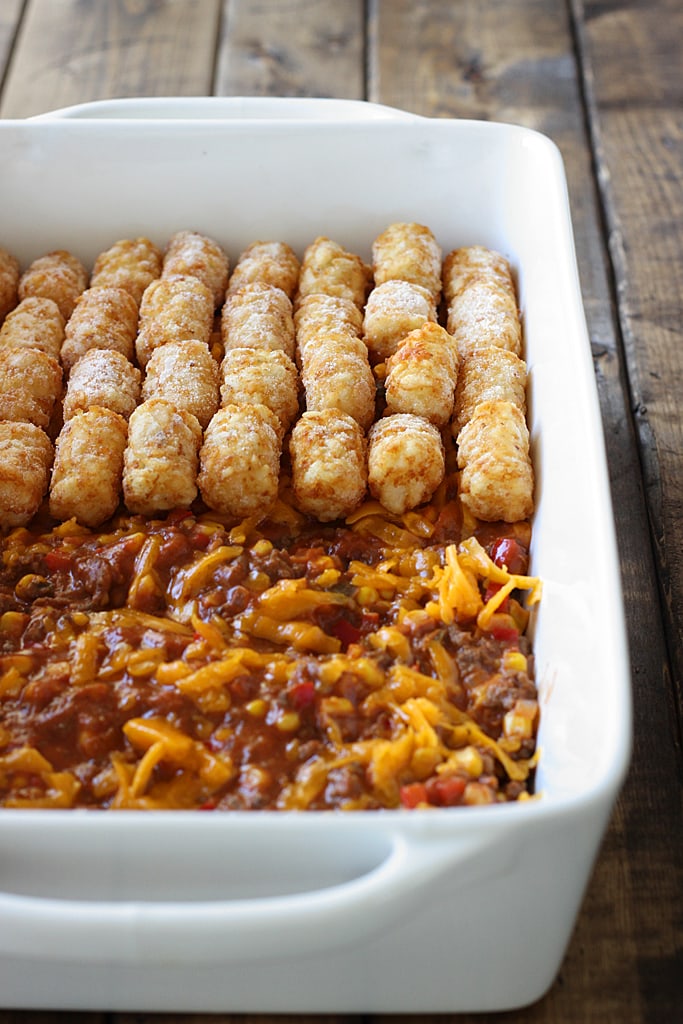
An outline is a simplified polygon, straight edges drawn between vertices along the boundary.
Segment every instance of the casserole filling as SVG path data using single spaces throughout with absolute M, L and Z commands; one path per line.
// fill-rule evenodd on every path
M 540 598 L 540 581 L 527 575 L 532 485 L 524 404 L 525 367 L 518 355 L 521 338 L 509 269 L 501 257 L 476 248 L 452 254 L 443 267 L 448 330 L 437 324 L 442 262 L 430 232 L 419 225 L 395 225 L 377 240 L 374 271 L 327 239 L 315 240 L 298 271 L 292 251 L 285 252 L 290 294 L 257 275 L 282 255 L 276 243 L 256 243 L 237 265 L 233 292 L 219 246 L 190 232 L 180 232 L 156 267 L 144 240 L 119 244 L 97 262 L 90 289 L 62 294 L 66 327 L 60 363 L 68 381 L 51 477 L 50 395 L 41 393 L 40 421 L 23 412 L 0 418 L 14 461 L 0 468 L 4 537 L 0 573 L 0 805 L 7 807 L 182 809 L 371 809 L 477 805 L 525 799 L 532 793 L 538 707 L 527 627 L 530 609 Z M 102 338 L 112 305 L 126 309 L 141 310 L 114 352 L 92 343 L 93 316 Z M 109 263 L 118 271 L 142 248 L 144 277 L 122 296 L 122 277 L 101 283 Z M 403 328 L 384 304 L 388 291 L 405 299 Z M 20 464 L 31 444 L 43 465 L 34 476 Z M 415 245 L 421 283 L 409 280 L 410 244 Z M 17 391 L 6 379 L 0 401 L 15 409 Z M 33 268 L 29 302 L 43 299 Z M 14 358 L 21 350 L 16 339 L 0 347 Z M 209 334 L 212 315 L 221 325 L 220 342 Z M 57 377 L 60 365 L 55 354 L 44 356 Z M 61 251 L 49 258 L 74 270 Z

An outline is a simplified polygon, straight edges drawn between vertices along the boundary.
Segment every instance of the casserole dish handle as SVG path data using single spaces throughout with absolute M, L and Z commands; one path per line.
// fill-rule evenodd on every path
M 458 883 L 468 884 L 473 877 L 500 870 L 500 832 L 477 831 L 455 838 L 394 836 L 387 856 L 377 867 L 344 883 L 282 896 L 192 901 L 99 900 L 47 898 L 10 892 L 0 894 L 0 955 L 85 963 L 128 964 L 177 964 L 240 961 L 261 957 L 310 955 L 320 950 L 320 936 L 324 933 L 326 947 L 345 947 L 415 917 L 424 906 L 426 890 L 447 873 L 458 871 Z M 505 835 L 506 862 L 513 836 Z

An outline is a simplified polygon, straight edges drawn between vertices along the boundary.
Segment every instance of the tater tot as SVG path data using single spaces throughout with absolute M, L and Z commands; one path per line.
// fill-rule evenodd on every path
M 229 273 L 229 263 L 228 256 L 218 242 L 207 236 L 194 231 L 184 230 L 173 235 L 168 243 L 163 261 L 162 277 L 183 276 L 187 275 L 196 277 L 204 283 L 212 293 L 215 307 L 221 305 L 225 297 Z
M 449 422 L 453 412 L 458 366 L 457 346 L 451 336 L 436 323 L 429 322 L 405 336 L 394 354 L 387 360 L 387 374 L 385 380 L 386 408 L 389 413 L 410 413 L 424 417 L 437 426 L 443 426 Z
M 54 358 L 59 359 L 64 336 L 64 320 L 56 303 L 50 299 L 38 297 L 30 297 L 21 301 L 7 316 L 0 330 L 0 345 L 9 345 L 41 350 Z
M 91 276 L 90 287 L 118 287 L 128 292 L 139 307 L 144 291 L 151 282 L 160 276 L 162 269 L 162 253 L 152 241 L 145 237 L 139 237 L 132 239 L 121 239 L 97 256 Z
M 460 353 L 464 354 L 476 348 L 493 345 L 510 350 L 519 356 L 522 349 L 522 337 L 521 324 L 515 296 L 495 279 L 486 280 L 477 279 L 462 290 L 454 299 L 448 308 L 447 329 L 456 339 Z
M 477 405 L 484 401 L 499 400 L 508 401 L 518 406 L 524 415 L 526 411 L 526 396 L 527 370 L 525 362 L 509 350 L 492 346 L 473 350 L 463 358 L 458 376 L 453 423 L 454 437 L 470 419 Z
M 26 421 L 44 429 L 48 427 L 55 404 L 61 394 L 62 370 L 58 361 L 41 350 L 9 346 L 0 348 L 0 420 Z
M 206 343 L 194 340 L 171 342 L 155 350 L 147 364 L 141 395 L 143 401 L 152 398 L 162 398 L 172 403 L 176 408 L 194 414 L 204 430 L 217 409 L 219 402 L 219 368 Z
M 61 351 L 61 361 L 67 375 L 77 360 L 90 349 L 103 349 L 117 351 L 131 361 L 134 356 L 134 345 L 137 328 L 137 308 L 133 299 L 128 292 L 119 288 L 97 286 L 84 291 L 78 300 L 71 317 L 67 323 Z
M 49 473 L 53 458 L 53 445 L 43 430 L 31 423 L 0 421 L 0 528 L 8 529 L 27 524 L 38 510 L 48 489 Z
M 229 294 L 247 284 L 256 283 L 270 284 L 279 288 L 292 300 L 297 290 L 300 268 L 300 263 L 294 251 L 287 243 L 279 241 L 255 241 L 244 250 L 239 257 L 229 282 L 228 289 Z
M 91 349 L 78 360 L 72 368 L 63 402 L 63 417 L 65 422 L 78 413 L 95 406 L 107 409 L 128 420 L 140 400 L 141 372 L 123 354 L 115 350 Z
M 368 437 L 368 482 L 371 493 L 387 510 L 395 514 L 401 514 L 420 505 L 429 500 L 443 479 L 445 471 L 445 457 L 441 437 L 437 428 L 424 418 L 410 414 L 397 413 L 378 420 L 371 428 Z
M 289 448 L 292 467 L 292 483 L 295 502 L 302 512 L 324 522 L 346 517 L 360 504 L 365 494 L 367 481 L 366 444 L 362 429 L 351 416 L 333 409 L 305 412 L 292 429 Z
M 18 291 L 20 275 L 20 266 L 18 261 L 11 253 L 0 247 L 0 325 L 8 313 L 15 307 L 18 301 Z
M 118 506 L 121 497 L 123 457 L 127 436 L 127 421 L 110 409 L 94 406 L 86 411 L 77 413 L 65 423 L 56 441 L 54 466 L 50 486 L 49 506 L 51 515 L 63 521 L 74 518 L 83 525 L 92 528 L 99 525 L 112 516 Z
M 363 316 L 360 310 L 351 300 L 336 296 L 330 296 L 323 293 L 312 293 L 299 301 L 294 314 L 297 362 L 301 365 L 305 358 L 305 353 L 310 343 L 315 349 L 330 336 L 349 335 L 359 338 L 363 324 Z
M 374 240 L 372 248 L 374 280 L 376 287 L 390 280 L 402 280 L 424 287 L 430 294 L 434 302 L 438 303 L 441 291 L 442 251 L 430 229 L 422 224 L 397 222 L 391 225 Z
M 281 426 L 281 437 L 286 433 L 299 412 L 299 376 L 292 360 L 280 350 L 259 350 L 244 348 L 236 348 L 227 351 L 221 365 L 222 380 L 221 399 L 223 405 L 263 404 L 277 416 Z
M 468 286 L 476 280 L 483 278 L 489 280 L 494 279 L 507 288 L 515 290 L 509 263 L 500 253 L 482 246 L 470 246 L 453 250 L 446 255 L 443 264 L 442 281 L 444 298 L 447 306 Z
M 524 414 L 515 404 L 504 401 L 489 401 L 478 404 L 471 418 L 458 434 L 458 466 L 460 470 L 459 491 L 462 503 L 476 518 L 487 521 L 514 522 L 528 518 L 533 511 L 533 471 L 529 453 L 529 434 Z
M 88 285 L 88 275 L 86 269 L 77 257 L 65 250 L 56 250 L 38 258 L 32 262 L 22 275 L 19 284 L 19 298 L 24 299 L 30 296 L 49 298 L 56 302 L 65 321 L 69 319 L 79 297 Z
M 340 244 L 320 235 L 307 247 L 303 255 L 299 278 L 298 295 L 300 299 L 310 294 L 321 293 L 343 297 L 353 302 L 359 309 L 363 309 L 372 281 L 371 270 L 358 255 L 346 251 Z
M 369 364 L 367 349 L 364 343 L 353 335 L 341 335 L 328 339 L 318 347 L 312 346 L 302 366 L 302 381 L 305 392 L 307 411 L 318 411 L 326 409 L 336 409 L 349 415 L 357 421 L 363 431 L 367 430 L 375 417 L 376 389 L 375 378 Z
M 131 512 L 149 515 L 170 509 L 188 507 L 197 495 L 196 481 L 198 465 L 198 453 L 203 431 L 198 421 L 191 413 L 176 410 L 172 404 L 162 399 L 150 399 L 138 406 L 129 419 L 128 444 L 124 453 L 123 480 L 124 501 Z
M 146 289 L 140 305 L 139 328 L 135 348 L 139 364 L 144 369 L 154 350 L 169 342 L 180 342 L 192 339 L 202 341 L 209 344 L 213 326 L 214 304 L 212 291 L 197 278 L 188 275 L 155 280 Z
M 400 280 L 392 280 L 375 287 L 369 296 L 365 310 L 363 330 L 371 361 L 376 364 L 383 361 L 394 353 L 400 342 L 407 334 L 428 322 L 436 322 L 437 318 L 436 306 L 430 292 L 420 285 Z
M 206 505 L 222 514 L 239 518 L 261 512 L 266 512 L 276 499 L 278 491 L 280 455 L 280 423 L 274 413 L 263 404 L 241 405 L 229 404 L 218 410 L 207 428 L 200 453 L 199 490 Z
M 291 302 L 283 290 L 274 286 L 257 282 L 243 287 L 229 294 L 223 307 L 221 318 L 221 330 L 225 351 L 231 348 L 276 349 L 283 351 L 291 359 L 294 354 L 294 326 Z

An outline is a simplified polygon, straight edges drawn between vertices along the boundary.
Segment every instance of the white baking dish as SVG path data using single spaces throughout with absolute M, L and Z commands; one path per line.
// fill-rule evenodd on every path
M 160 243 L 185 226 L 219 238 L 234 259 L 246 244 L 258 238 L 282 238 L 298 249 L 325 233 L 368 258 L 372 238 L 395 219 L 429 224 L 444 249 L 478 242 L 506 253 L 516 268 L 530 373 L 530 422 L 538 486 L 531 568 L 546 586 L 533 629 L 541 703 L 539 799 L 523 804 L 422 812 L 201 814 L 1 811 L 0 816 L 0 1004 L 6 1008 L 291 1012 L 450 1012 L 512 1008 L 540 998 L 558 971 L 601 839 L 627 766 L 630 748 L 630 686 L 619 572 L 596 389 L 577 276 L 563 167 L 555 145 L 534 132 L 510 125 L 426 119 L 371 105 L 338 101 L 205 99 L 98 103 L 27 121 L 0 121 L 1 244 L 25 262 L 53 248 L 68 247 L 87 262 L 115 239 L 145 233 Z

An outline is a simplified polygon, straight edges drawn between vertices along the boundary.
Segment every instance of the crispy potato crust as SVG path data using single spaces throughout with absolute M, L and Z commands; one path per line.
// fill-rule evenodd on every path
M 221 365 L 222 382 L 221 391 L 221 401 L 224 406 L 250 404 L 264 405 L 276 415 L 280 424 L 280 437 L 284 436 L 298 414 L 300 381 L 296 367 L 290 358 L 281 350 L 264 350 L 245 348 L 235 348 L 227 351 Z
M 78 258 L 66 250 L 56 250 L 34 260 L 19 279 L 19 298 L 24 299 L 30 296 L 49 298 L 56 302 L 65 321 L 69 319 L 79 297 L 88 285 L 88 273 Z
M 182 342 L 193 339 L 209 344 L 213 327 L 214 305 L 213 295 L 210 289 L 196 277 L 186 275 L 152 281 L 145 291 L 140 305 L 139 326 L 135 347 L 139 365 L 145 368 L 154 350 L 170 342 Z
M 383 418 L 373 425 L 368 436 L 368 482 L 371 493 L 389 512 L 401 514 L 422 504 L 430 498 L 443 479 L 445 470 L 444 450 L 440 434 L 436 427 L 424 418 L 410 414 L 397 413 Z
M 61 393 L 62 371 L 58 361 L 41 350 L 22 347 L 7 346 L 0 348 L 0 420 L 22 421 L 29 422 L 44 429 L 48 427 L 55 404 Z
M 375 239 L 372 247 L 374 279 L 376 287 L 390 280 L 402 280 L 424 287 L 430 294 L 434 302 L 438 303 L 441 291 L 442 251 L 429 227 L 415 223 L 398 222 L 391 225 Z
M 297 290 L 300 268 L 300 263 L 293 249 L 286 243 L 279 241 L 255 241 L 244 250 L 239 257 L 229 282 L 228 292 L 232 293 L 247 284 L 256 283 L 268 284 L 280 288 L 292 300 Z
M 220 306 L 225 297 L 229 274 L 229 263 L 228 256 L 218 242 L 207 236 L 194 231 L 185 230 L 178 232 L 171 237 L 167 246 L 163 261 L 162 277 L 166 278 L 176 276 L 194 276 L 203 282 L 213 294 L 214 308 Z
M 420 328 L 408 334 L 387 362 L 387 375 L 385 380 L 386 408 L 391 413 L 410 413 L 424 417 L 437 426 L 444 426 L 452 416 L 458 368 L 458 353 L 454 339 L 438 324 L 428 322 Z
M 34 296 L 22 300 L 6 317 L 0 329 L 0 345 L 7 346 L 24 347 L 41 350 L 55 359 L 59 359 L 64 336 L 64 320 L 56 303 L 51 299 Z
M 471 418 L 458 435 L 458 466 L 460 470 L 460 494 L 463 505 L 476 517 L 483 520 L 513 522 L 527 518 L 533 513 L 533 472 L 529 452 L 529 433 L 523 412 L 511 402 L 493 400 L 478 404 Z
M 53 458 L 53 445 L 43 430 L 31 423 L 0 421 L 0 451 L 2 455 L 0 462 L 0 525 L 4 530 L 27 524 L 36 513 L 48 488 L 49 473 Z
M 363 308 L 372 283 L 372 271 L 359 256 L 347 251 L 338 243 L 324 236 L 318 236 L 305 250 L 302 261 L 299 279 L 298 295 L 299 299 L 314 293 L 320 293 L 345 298 L 353 302 L 359 309 Z
M 176 409 L 188 412 L 195 416 L 204 430 L 219 406 L 219 368 L 206 343 L 194 339 L 180 342 L 171 342 L 156 349 L 147 364 L 141 395 L 143 401 L 152 398 L 162 398 L 173 404 Z
M 215 415 L 208 426 L 200 453 L 200 468 L 198 483 L 202 498 L 209 507 L 224 514 L 240 518 L 268 509 L 276 499 L 278 491 L 280 452 L 280 423 L 275 414 L 263 404 L 245 405 L 230 404 L 221 408 Z
M 383 361 L 393 354 L 404 337 L 428 322 L 436 322 L 437 318 L 436 306 L 430 292 L 419 284 L 398 280 L 391 280 L 383 283 L 373 289 L 368 298 L 364 316 L 363 333 L 370 355 L 371 361 L 376 364 Z
M 97 256 L 91 273 L 90 287 L 120 287 L 129 293 L 139 308 L 144 291 L 151 282 L 160 276 L 162 268 L 162 254 L 155 244 L 146 237 L 139 237 L 132 239 L 121 239 Z
M 98 286 L 84 291 L 78 299 L 72 315 L 66 325 L 64 340 L 61 351 L 62 364 L 67 375 L 78 359 L 91 349 L 104 349 L 118 351 L 131 361 L 134 357 L 134 344 L 137 328 L 138 312 L 134 301 L 128 292 L 120 288 Z
M 184 411 L 179 411 L 170 403 L 162 399 L 149 399 L 138 406 L 130 417 L 128 443 L 124 453 L 123 488 L 125 503 L 131 512 L 151 515 L 164 510 L 188 507 L 197 496 L 196 480 L 198 463 L 198 452 L 202 435 L 201 427 L 196 417 Z
M 9 312 L 17 305 L 20 274 L 20 266 L 17 259 L 5 249 L 0 248 L 0 325 Z
M 305 412 L 292 429 L 289 448 L 292 464 L 292 482 L 295 501 L 301 511 L 324 522 L 344 517 L 352 512 L 362 500 L 365 492 L 367 477 L 365 440 L 361 428 L 351 416 L 334 409 Z
M 128 420 L 140 400 L 141 372 L 120 351 L 103 349 L 90 349 L 74 365 L 71 371 L 63 403 L 63 417 L 66 422 L 77 413 L 86 411 L 94 405 L 114 412 Z
M 84 526 L 94 528 L 113 515 L 119 503 L 122 483 L 123 456 L 127 437 L 127 424 L 125 419 L 110 409 L 94 406 L 85 411 L 77 413 L 65 423 L 57 439 L 54 465 L 50 487 L 50 513 L 57 519 L 66 520 L 73 517 Z
M 527 371 L 525 362 L 509 350 L 493 346 L 474 350 L 465 356 L 461 364 L 457 381 L 453 433 L 455 437 L 473 415 L 477 405 L 484 401 L 499 400 L 509 401 L 518 406 L 522 412 L 526 414 L 526 393 Z
M 272 285 L 256 282 L 244 286 L 229 294 L 223 307 L 221 318 L 221 333 L 225 350 L 238 347 L 268 350 L 278 349 L 284 352 L 289 358 L 293 358 L 295 333 L 291 302 L 283 290 Z

